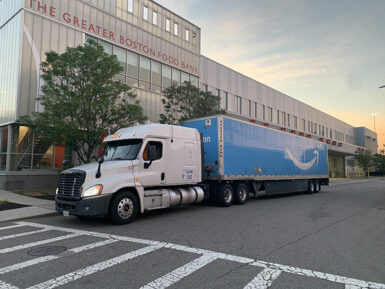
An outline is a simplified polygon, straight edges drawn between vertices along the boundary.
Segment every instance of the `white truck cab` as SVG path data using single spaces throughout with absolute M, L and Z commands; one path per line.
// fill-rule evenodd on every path
M 103 156 L 99 162 L 76 167 L 63 171 L 60 176 L 56 199 L 56 210 L 65 215 L 91 216 L 100 215 L 108 215 L 116 223 L 125 223 L 131 221 L 138 212 L 192 203 L 197 203 L 203 200 L 204 193 L 201 187 L 196 185 L 202 181 L 202 157 L 201 136 L 196 129 L 170 125 L 156 124 L 147 124 L 121 129 L 105 138 L 106 148 Z

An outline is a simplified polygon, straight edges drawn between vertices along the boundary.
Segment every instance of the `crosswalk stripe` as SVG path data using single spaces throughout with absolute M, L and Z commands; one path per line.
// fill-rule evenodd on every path
M 19 289 L 19 288 L 12 285 L 8 283 L 4 282 L 0 280 L 0 289 Z
M 48 231 L 50 231 L 50 229 L 43 229 L 39 230 L 33 231 L 21 233 L 0 237 L 0 241 L 2 240 L 15 238 L 29 235 L 40 233 Z
M 40 245 L 58 241 L 76 237 L 81 235 L 77 234 L 69 234 L 71 235 L 66 235 L 54 238 L 48 239 L 30 243 L 20 245 L 13 247 L 2 249 L 0 250 L 0 254 L 6 253 L 10 252 L 27 248 Z
M 26 225 L 20 224 L 15 224 L 17 225 L 12 225 L 4 227 L 0 227 L 0 231 L 3 230 L 11 229 L 21 227 Z
M 363 287 L 356 286 L 352 285 L 347 285 L 346 284 L 345 289 L 363 289 Z
M 41 263 L 56 259 L 59 257 L 51 255 L 50 255 L 48 256 L 47 256 L 36 258 L 23 262 L 0 268 L 0 274 L 3 274 L 18 270 L 31 266 Z
M 89 244 L 79 247 L 68 250 L 69 252 L 78 253 L 88 250 L 98 247 L 104 246 L 110 244 L 117 242 L 119 241 L 115 239 L 108 239 L 106 240 L 105 240 L 97 242 L 90 244 Z
M 156 245 L 151 245 L 137 250 L 114 258 L 107 260 L 101 262 L 66 274 L 58 277 L 33 286 L 27 289 L 50 289 L 58 287 L 68 283 L 79 279 L 92 274 L 106 269 L 125 262 L 131 259 L 147 254 L 164 247 L 164 243 L 160 243 Z
M 273 281 L 280 275 L 282 271 L 268 268 L 266 268 L 260 272 L 253 280 L 244 287 L 244 289 L 264 289 L 269 288 L 272 284 Z
M 217 259 L 217 257 L 208 254 L 200 257 L 190 262 L 159 278 L 140 288 L 143 289 L 161 289 L 166 288 L 170 286 L 203 267 Z

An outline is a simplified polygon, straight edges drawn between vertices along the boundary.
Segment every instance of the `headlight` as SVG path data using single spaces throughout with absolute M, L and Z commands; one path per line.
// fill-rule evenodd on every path
M 96 185 L 94 186 L 89 188 L 85 191 L 82 193 L 82 197 L 88 197 L 100 195 L 102 191 L 103 187 L 102 185 Z
M 56 196 L 58 193 L 58 187 L 56 190 Z

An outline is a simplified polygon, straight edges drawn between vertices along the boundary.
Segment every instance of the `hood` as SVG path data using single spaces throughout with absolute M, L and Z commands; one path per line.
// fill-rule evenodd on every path
M 117 161 L 106 161 L 101 164 L 101 171 L 102 177 L 105 175 L 110 175 L 118 171 L 118 172 L 122 170 L 131 170 L 133 165 L 133 161 L 129 160 L 121 160 Z M 62 172 L 63 173 L 69 173 L 72 171 L 76 171 L 80 170 L 86 172 L 87 176 L 95 176 L 96 173 L 99 165 L 97 162 L 93 162 L 95 163 L 86 164 L 68 169 Z

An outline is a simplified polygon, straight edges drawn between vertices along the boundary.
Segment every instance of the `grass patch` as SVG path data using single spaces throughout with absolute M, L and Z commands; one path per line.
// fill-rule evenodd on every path
M 9 201 L 7 200 L 0 200 L 0 205 L 4 205 L 9 203 Z

